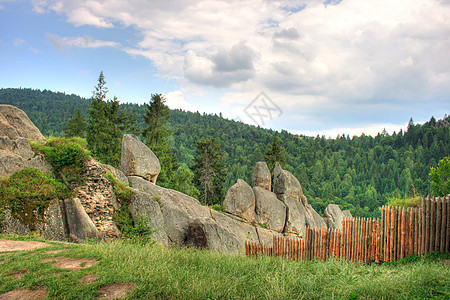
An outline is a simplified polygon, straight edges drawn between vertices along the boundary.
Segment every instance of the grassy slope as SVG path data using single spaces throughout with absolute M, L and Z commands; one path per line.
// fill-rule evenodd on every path
M 316 262 L 296 262 L 274 258 L 260 258 L 256 259 L 197 250 L 173 248 L 167 249 L 156 246 L 136 246 L 120 242 L 93 245 L 52 243 L 48 248 L 34 250 L 0 254 L 0 261 L 6 260 L 0 267 L 0 294 L 21 287 L 47 286 L 49 299 L 92 299 L 98 294 L 97 290 L 103 285 L 119 282 L 131 282 L 137 285 L 130 298 L 157 299 L 313 299 L 319 298 L 332 299 L 401 299 L 446 298 L 450 297 L 450 272 L 448 267 L 438 260 L 430 258 L 420 259 L 416 262 L 393 265 L 386 264 L 366 266 L 338 261 L 324 263 Z M 53 256 L 84 257 L 99 259 L 99 263 L 90 268 L 74 271 L 57 269 L 49 263 L 40 263 L 41 259 Z M 79 281 L 85 274 L 95 274 L 98 281 L 85 286 Z M 10 274 L 25 269 L 29 271 L 20 279 L 16 279 Z M 72 250 L 54 254 L 45 254 L 44 251 L 68 248 Z M 0 238 L 15 239 L 10 236 L 0 234 Z

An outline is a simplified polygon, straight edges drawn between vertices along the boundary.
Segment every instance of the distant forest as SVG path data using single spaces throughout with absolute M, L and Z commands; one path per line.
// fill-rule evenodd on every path
M 430 194 L 428 175 L 431 167 L 436 167 L 438 161 L 450 154 L 450 117 L 446 115 L 443 119 L 437 120 L 433 117 L 425 124 L 415 124 L 411 118 L 406 132 L 401 131 L 390 135 L 385 132 L 380 133 L 375 137 L 363 135 L 359 137 L 339 136 L 334 139 L 328 139 L 324 137 L 310 137 L 295 135 L 285 131 L 278 132 L 223 118 L 219 115 L 202 114 L 172 109 L 168 128 L 174 133 L 168 141 L 182 164 L 192 166 L 195 153 L 195 142 L 203 137 L 213 137 L 218 139 L 225 154 L 224 162 L 227 168 L 226 190 L 240 178 L 250 183 L 255 162 L 262 160 L 268 145 L 276 134 L 285 150 L 286 162 L 285 169 L 289 170 L 298 178 L 309 201 L 320 214 L 330 202 L 339 204 L 342 209 L 349 209 L 355 217 L 375 217 L 380 215 L 379 207 L 386 203 L 388 197 L 399 197 Z M 62 136 L 68 119 L 73 117 L 79 108 L 86 118 L 90 101 L 73 94 L 57 93 L 46 90 L 0 88 L 0 104 L 10 104 L 23 109 L 45 136 Z M 138 135 L 145 126 L 143 118 L 145 111 L 144 105 L 125 103 L 120 106 L 129 113 L 136 113 L 137 128 L 134 133 Z

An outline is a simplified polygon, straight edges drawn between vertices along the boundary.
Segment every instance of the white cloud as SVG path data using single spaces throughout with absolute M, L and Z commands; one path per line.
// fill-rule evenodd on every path
M 34 0 L 35 10 L 42 12 L 51 10 L 66 17 L 68 22 L 76 26 L 88 25 L 100 28 L 108 28 L 133 26 L 139 33 L 140 42 L 124 45 L 121 49 L 132 55 L 143 56 L 152 61 L 162 76 L 178 80 L 180 85 L 208 89 L 217 88 L 227 95 L 222 105 L 231 109 L 244 103 L 246 98 L 263 90 L 278 99 L 286 117 L 295 120 L 306 120 L 312 124 L 326 120 L 333 122 L 342 114 L 350 123 L 357 119 L 368 124 L 388 124 L 395 118 L 407 119 L 424 107 L 443 107 L 442 102 L 450 92 L 450 8 L 449 2 L 441 0 L 414 0 L 402 1 L 380 0 L 359 0 L 333 1 L 324 6 L 323 0 L 309 1 L 275 1 L 255 0 L 205 1 L 157 0 L 153 1 L 127 0 L 96 1 L 92 0 Z M 56 46 L 87 47 L 118 47 L 117 43 L 89 38 L 66 38 L 48 36 Z M 342 122 L 328 125 L 330 127 L 341 126 Z
M 26 41 L 24 39 L 20 38 L 16 38 L 13 42 L 13 45 L 17 47 L 22 45 L 26 44 Z
M 350 127 L 346 128 L 333 128 L 325 130 L 320 130 L 304 131 L 306 130 L 298 131 L 293 131 L 294 133 L 301 134 L 314 137 L 318 135 L 320 136 L 324 136 L 327 138 L 335 138 L 338 136 L 342 136 L 342 134 L 349 135 L 351 139 L 351 137 L 356 136 L 360 136 L 364 133 L 366 135 L 376 136 L 378 133 L 382 133 L 384 129 L 390 136 L 394 132 L 398 132 L 401 130 L 405 131 L 407 128 L 407 123 L 403 124 L 394 124 L 389 123 L 385 124 L 372 124 L 368 126 L 364 127 L 354 128 Z
M 179 90 L 171 92 L 170 92 L 165 95 L 166 100 L 166 104 L 169 108 L 174 109 L 180 109 L 194 112 L 199 110 L 199 108 L 198 107 L 194 105 L 189 103 L 185 100 L 183 92 Z
M 82 48 L 90 48 L 109 47 L 113 47 L 115 48 L 120 46 L 119 42 L 98 40 L 88 36 L 80 37 L 61 37 L 57 35 L 53 34 L 47 33 L 47 37 L 52 44 L 57 48 L 61 50 L 64 49 L 73 47 Z

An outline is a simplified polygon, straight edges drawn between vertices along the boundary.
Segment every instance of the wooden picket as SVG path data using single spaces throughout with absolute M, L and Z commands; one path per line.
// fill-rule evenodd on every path
M 295 260 L 303 261 L 316 259 L 322 261 L 334 258 L 340 258 L 350 261 L 357 261 L 367 264 L 374 262 L 378 263 L 382 261 L 394 261 L 414 254 L 421 255 L 434 251 L 450 254 L 450 196 L 440 198 L 432 198 L 428 197 L 422 199 L 422 208 L 404 208 L 388 206 L 382 206 L 381 219 L 363 218 L 345 218 L 342 222 L 342 228 L 331 230 L 320 228 L 306 228 L 302 238 L 282 237 L 273 237 L 271 246 L 248 242 L 245 243 L 245 255 L 256 257 L 261 255 L 272 256 L 278 256 Z

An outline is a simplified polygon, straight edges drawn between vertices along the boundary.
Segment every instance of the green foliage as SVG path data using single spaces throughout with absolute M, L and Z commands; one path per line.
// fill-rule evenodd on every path
M 85 118 L 81 116 L 81 113 L 79 108 L 75 113 L 75 117 L 72 118 L 68 120 L 66 128 L 64 130 L 64 136 L 69 137 L 85 137 L 86 133 L 87 126 Z
M 279 162 L 282 167 L 284 167 L 286 162 L 286 158 L 284 152 L 285 150 L 283 146 L 281 146 L 279 139 L 274 134 L 273 140 L 267 145 L 267 149 L 263 157 L 268 166 L 270 171 L 272 172 L 276 162 Z
M 213 138 L 208 139 L 202 138 L 201 140 L 196 142 L 197 154 L 194 161 L 194 165 L 192 167 L 194 174 L 194 182 L 196 187 L 200 192 L 200 201 L 205 205 L 219 204 L 223 202 L 224 190 L 224 181 L 226 174 L 226 169 L 222 161 L 224 155 L 221 150 L 220 145 L 217 139 Z
M 184 168 L 180 167 L 175 174 L 174 177 L 172 188 L 175 190 L 179 191 L 188 195 L 195 198 L 198 198 L 200 194 L 199 190 L 195 187 L 194 182 L 194 174 L 188 167 Z
M 120 103 L 116 97 L 112 100 L 106 100 L 106 96 L 108 92 L 103 74 L 101 71 L 98 81 L 98 84 L 93 92 L 93 97 L 88 111 L 87 138 L 88 148 L 94 157 L 100 161 L 111 165 L 115 167 L 119 167 L 121 154 L 121 141 L 123 134 L 133 128 L 134 119 L 134 115 L 128 115 L 126 111 L 120 112 Z
M 429 175 L 432 188 L 433 195 L 438 196 L 445 196 L 450 194 L 450 156 L 446 156 L 446 157 L 439 161 L 437 168 L 431 167 Z
M 381 264 L 364 265 L 337 260 L 322 262 L 304 262 L 260 256 L 256 259 L 234 254 L 230 255 L 206 250 L 189 249 L 177 247 L 164 248 L 156 245 L 142 247 L 125 242 L 116 241 L 111 243 L 81 244 L 54 243 L 48 242 L 50 246 L 44 249 L 40 249 L 2 253 L 0 268 L 0 294 L 20 288 L 27 287 L 31 289 L 45 286 L 48 292 L 48 299 L 94 299 L 99 296 L 99 288 L 115 282 L 134 283 L 135 289 L 129 293 L 129 299 L 336 299 L 349 299 L 356 295 L 357 299 L 447 299 L 450 294 L 450 268 L 439 260 L 432 260 L 422 257 L 413 262 L 406 262 L 397 265 Z M 93 267 L 76 271 L 62 270 L 53 266 L 51 262 L 41 262 L 45 258 L 56 256 L 90 258 L 100 261 Z M 82 278 L 87 274 L 94 274 L 97 282 L 84 284 Z M 13 237 L 6 235 L 0 235 L 1 239 L 29 240 L 29 237 Z M 21 278 L 16 278 L 12 275 L 21 270 L 29 271 Z M 47 250 L 70 249 L 57 254 L 46 254 Z
M 284 130 L 278 132 L 222 118 L 218 115 L 197 113 L 178 110 L 170 110 L 170 119 L 164 127 L 174 133 L 167 138 L 170 147 L 183 166 L 192 166 L 196 153 L 195 142 L 205 136 L 220 139 L 220 146 L 224 153 L 223 162 L 227 169 L 227 173 L 224 183 L 225 190 L 232 186 L 238 178 L 251 182 L 253 169 L 256 162 L 261 161 L 268 145 L 276 135 L 285 150 L 286 164 L 284 168 L 291 172 L 298 178 L 309 201 L 320 214 L 329 203 L 339 204 L 342 209 L 349 209 L 355 217 L 379 217 L 379 206 L 385 205 L 389 197 L 424 195 L 431 194 L 431 186 L 429 180 L 430 167 L 436 168 L 438 162 L 450 153 L 450 115 L 438 120 L 432 118 L 423 124 L 416 124 L 411 120 L 406 131 L 401 130 L 391 135 L 384 132 L 374 136 L 361 135 L 360 137 L 343 135 L 328 139 L 324 136 L 310 137 L 290 133 Z M 77 96 L 30 89 L 0 89 L 0 103 L 11 104 L 23 109 L 44 135 L 62 135 L 68 119 L 74 116 L 76 110 L 87 111 L 92 99 L 83 99 Z M 136 114 L 137 128 L 143 131 L 147 126 L 143 118 L 146 112 L 145 105 L 122 103 L 118 110 Z M 346 174 L 350 175 L 351 181 L 342 182 L 345 178 L 350 179 Z
M 132 226 L 130 226 L 123 228 L 124 235 L 127 240 L 132 244 L 145 245 L 154 243 L 151 238 L 151 235 L 156 232 L 148 223 L 148 219 L 142 216 L 137 217 Z
M 387 205 L 388 205 L 396 207 L 403 207 L 407 208 L 411 207 L 415 208 L 416 207 L 421 207 L 422 203 L 422 199 L 419 195 L 415 197 L 392 197 L 388 198 Z
M 43 154 L 46 160 L 49 161 L 53 168 L 54 168 L 55 174 L 66 182 L 77 182 L 79 183 L 83 181 L 83 172 L 85 167 L 85 163 L 89 158 L 89 151 L 86 150 L 86 140 L 78 137 L 74 137 L 70 138 L 50 138 L 45 142 L 32 142 L 31 145 L 35 152 Z
M 117 200 L 121 205 L 128 205 L 130 202 L 133 194 L 132 190 L 129 186 L 122 182 L 116 179 L 112 173 L 108 170 L 106 170 L 106 178 L 112 183 Z
M 213 209 L 220 212 L 224 212 L 225 211 L 225 207 L 224 203 L 219 203 L 221 204 L 214 204 L 210 207 Z
M 13 215 L 17 217 L 23 222 L 33 228 L 37 221 L 42 219 L 45 211 L 51 201 L 57 199 L 62 200 L 71 196 L 71 191 L 62 183 L 56 180 L 52 175 L 44 173 L 36 169 L 30 168 L 25 168 L 6 179 L 2 180 L 0 186 L 0 210 L 10 209 Z

